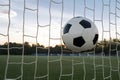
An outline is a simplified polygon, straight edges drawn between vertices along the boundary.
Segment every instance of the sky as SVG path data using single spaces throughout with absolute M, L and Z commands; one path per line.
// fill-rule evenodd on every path
M 37 15 L 37 11 L 31 11 L 27 9 L 25 9 L 25 17 L 24 24 L 23 23 L 23 14 L 24 8 L 37 9 L 37 0 L 25 0 L 25 8 L 24 5 L 24 0 L 10 0 L 11 1 L 10 4 L 10 23 L 9 38 L 10 42 L 15 42 L 22 43 L 23 41 L 23 37 L 24 37 L 24 42 L 26 41 L 32 44 L 32 43 L 36 43 L 36 38 L 28 37 L 27 36 L 23 36 L 23 25 L 24 25 L 24 35 L 36 36 L 37 31 L 38 29 L 37 42 L 40 43 L 42 45 L 46 46 L 51 45 L 49 46 L 54 46 L 58 44 L 61 44 L 61 40 L 57 40 L 56 38 L 59 38 L 57 39 L 61 38 L 62 30 L 64 26 L 68 20 L 75 16 L 79 16 L 86 17 L 94 21 L 98 29 L 99 33 L 99 40 L 101 40 L 104 38 L 110 39 L 108 38 L 110 37 L 108 32 L 104 33 L 106 32 L 103 33 L 103 28 L 105 31 L 109 31 L 110 29 L 110 33 L 111 37 L 115 38 L 116 36 L 116 31 L 115 25 L 109 24 L 112 23 L 117 23 L 117 32 L 119 33 L 120 31 L 120 25 L 118 24 L 120 21 L 120 19 L 119 18 L 115 18 L 115 15 L 113 14 L 108 15 L 110 14 L 108 13 L 115 13 L 116 10 L 116 15 L 120 16 L 119 12 L 120 12 L 119 8 L 120 8 L 119 4 L 117 5 L 118 9 L 117 11 L 116 8 L 116 0 L 102 0 L 95 0 L 95 10 L 93 11 L 89 9 L 94 9 L 94 0 L 64 0 L 63 1 L 63 7 L 62 4 L 55 4 L 54 1 L 59 3 L 62 2 L 62 0 L 53 0 L 53 3 L 52 0 L 39 0 L 38 13 L 38 17 Z M 9 21 L 8 14 L 9 6 L 0 6 L 0 34 L 2 34 L 6 35 L 8 32 L 8 27 Z M 1 44 L 8 41 L 8 38 L 1 35 L 0 36 L 0 44 Z M 0 5 L 9 4 L 9 0 L 4 0 L 0 0 Z M 37 28 L 37 24 L 45 27 L 41 27 Z M 49 41 L 49 38 L 54 38 L 56 39 L 50 39 Z M 110 6 L 106 6 L 104 5 L 108 5 L 109 4 Z M 61 14 L 63 14 L 64 15 L 62 17 Z M 38 19 L 38 24 L 37 22 L 37 17 Z M 46 25 L 51 25 L 49 26 L 44 26 Z M 95 21 L 95 20 L 99 20 L 100 21 Z M 117 36 L 119 39 L 119 35 Z M 109 3 L 109 1 L 110 1 L 110 4 Z M 49 12 L 50 9 L 50 14 Z M 51 1 L 51 5 L 50 3 Z M 63 9 L 63 13 L 62 12 Z

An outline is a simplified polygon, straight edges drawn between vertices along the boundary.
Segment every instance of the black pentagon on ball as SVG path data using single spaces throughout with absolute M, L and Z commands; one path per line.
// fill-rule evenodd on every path
M 78 23 L 83 26 L 85 28 L 91 28 L 91 26 L 90 22 L 86 21 L 87 20 L 83 20 Z
M 95 36 L 93 40 L 93 44 L 95 45 L 98 40 L 98 34 L 95 34 Z
M 85 41 L 82 36 L 80 37 L 74 38 L 73 43 L 75 46 L 80 47 L 84 45 L 85 43 Z
M 66 24 L 66 25 L 63 32 L 64 34 L 69 32 L 69 28 L 70 29 L 72 25 L 70 24 Z

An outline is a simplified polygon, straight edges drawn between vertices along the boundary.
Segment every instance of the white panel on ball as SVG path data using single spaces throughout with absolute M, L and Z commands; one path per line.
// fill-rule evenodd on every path
M 69 34 L 64 34 L 62 37 L 64 41 L 63 41 L 65 45 L 66 43 L 67 48 L 71 49 L 73 47 L 68 45 L 73 45 L 73 40 L 72 36 L 68 33 Z

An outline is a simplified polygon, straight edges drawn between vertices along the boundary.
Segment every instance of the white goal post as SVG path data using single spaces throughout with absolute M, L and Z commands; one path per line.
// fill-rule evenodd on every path
M 81 80 L 115 80 L 113 79 L 119 80 L 120 78 L 120 57 L 119 59 L 120 53 L 120 0 L 0 0 L 0 60 L 0 70 L 2 70 L 0 73 L 0 79 L 7 80 L 31 80 L 45 80 Z M 66 22 L 70 19 L 77 16 L 80 16 L 85 17 L 93 21 L 96 25 L 98 29 L 99 33 L 99 39 L 98 43 L 94 49 L 93 51 L 89 51 L 81 53 L 76 53 L 71 51 L 71 53 L 64 53 L 64 47 L 60 46 L 60 53 L 55 55 L 52 52 L 51 54 L 52 50 L 51 46 L 61 45 L 64 45 L 62 40 L 63 28 Z M 44 47 L 40 46 L 35 46 L 35 50 L 33 54 L 29 56 L 26 56 L 25 53 L 26 49 L 25 42 L 28 42 L 31 46 L 32 44 L 36 45 L 41 44 L 39 45 L 44 45 L 46 52 L 47 55 L 41 54 L 43 55 L 39 55 L 39 49 Z M 12 49 L 20 51 L 20 55 L 11 55 L 11 50 L 14 50 Z M 13 42 L 23 44 L 19 46 L 12 46 L 11 48 L 11 42 Z M 1 53 L 2 51 L 6 51 L 7 54 L 5 55 Z M 99 49 L 100 50 L 98 54 L 96 54 L 96 49 Z M 6 47 L 2 47 L 2 45 L 6 45 Z M 105 52 L 106 48 L 108 51 Z M 52 77 L 55 75 L 57 77 Z

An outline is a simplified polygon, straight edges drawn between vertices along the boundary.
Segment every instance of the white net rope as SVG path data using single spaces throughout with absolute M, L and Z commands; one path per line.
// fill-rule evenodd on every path
M 100 57 L 96 56 L 95 51 L 94 49 L 94 55 L 90 56 L 89 52 L 83 54 L 79 54 L 79 56 L 75 56 L 73 55 L 77 53 L 72 52 L 71 57 L 66 57 L 66 58 L 62 55 L 64 54 L 63 47 L 61 47 L 61 54 L 55 58 L 51 58 L 52 53 L 51 52 L 51 48 L 49 47 L 47 49 L 47 58 L 45 58 L 47 64 L 42 63 L 41 61 L 41 57 L 38 56 L 38 49 L 42 47 L 36 47 L 36 49 L 34 58 L 33 60 L 31 56 L 28 57 L 31 57 L 31 61 L 26 61 L 27 56 L 24 55 L 25 50 L 25 46 L 24 44 L 26 41 L 31 42 L 31 38 L 33 40 L 36 45 L 37 45 L 42 38 L 41 38 L 40 34 L 44 35 L 45 30 L 47 30 L 47 38 L 43 38 L 48 40 L 46 41 L 45 39 L 47 46 L 50 46 L 55 42 L 57 42 L 61 45 L 63 45 L 61 37 L 62 37 L 62 33 L 63 27 L 67 20 L 68 20 L 73 17 L 77 16 L 81 16 L 86 17 L 92 20 L 97 26 L 98 27 L 101 40 L 104 41 L 104 39 L 108 39 L 109 40 L 112 38 L 119 39 L 120 37 L 120 23 L 119 25 L 120 16 L 119 11 L 120 13 L 120 1 L 118 0 L 91 0 L 91 2 L 88 0 L 70 0 L 70 2 L 66 0 L 47 0 L 45 1 L 48 7 L 46 11 L 42 12 L 42 10 L 41 6 L 42 0 L 35 0 L 36 4 L 36 7 L 34 7 L 28 6 L 29 0 L 21 0 L 23 4 L 22 5 L 23 10 L 21 12 L 22 18 L 22 22 L 19 23 L 23 26 L 21 26 L 21 41 L 23 45 L 19 47 L 13 46 L 15 47 L 10 47 L 11 37 L 12 19 L 12 14 L 11 16 L 13 4 L 15 0 L 9 0 L 5 3 L 0 3 L 0 9 L 1 11 L 2 7 L 6 7 L 8 8 L 7 15 L 8 24 L 6 29 L 7 33 L 0 31 L 0 38 L 2 43 L 2 39 L 4 40 L 8 43 L 7 48 L 0 48 L 0 50 L 6 50 L 8 54 L 7 54 L 5 70 L 4 75 L 4 80 L 10 79 L 15 80 L 30 80 L 29 78 L 24 78 L 27 76 L 25 75 L 32 76 L 34 77 L 31 80 L 53 80 L 51 79 L 58 80 L 99 80 L 100 77 L 100 80 L 112 80 L 114 76 L 115 78 L 116 76 L 116 80 L 120 80 L 120 67 L 119 56 L 120 52 L 117 48 L 119 43 L 116 44 L 114 49 L 113 50 L 110 43 L 109 48 L 109 53 L 107 57 L 105 56 L 104 51 L 104 46 L 102 46 L 102 51 L 101 49 Z M 12 61 L 11 59 L 10 50 L 11 50 L 14 49 L 21 50 L 20 61 Z M 33 22 L 35 22 L 35 25 L 30 25 L 26 26 L 28 19 L 33 19 Z M 35 31 L 30 31 L 31 34 L 27 33 L 27 31 L 29 27 L 27 26 L 34 26 Z M 41 13 L 43 14 L 47 14 L 48 17 L 47 18 L 45 23 L 42 23 L 42 19 L 46 17 L 42 17 Z M 11 76 L 9 71 L 13 71 L 13 73 L 16 69 L 15 68 L 20 68 L 15 72 L 19 72 L 14 76 Z M 111 51 L 116 51 L 116 53 L 115 57 L 111 56 Z M 45 73 L 42 73 L 41 70 L 43 69 L 43 65 L 47 65 L 44 69 Z M 30 14 L 33 13 L 35 18 L 36 19 L 27 15 Z M 58 70 L 58 73 L 59 74 L 55 75 L 54 70 Z M 12 34 L 16 39 L 19 35 Z M 9 67 L 13 67 L 16 66 L 14 69 L 9 70 Z M 58 12 L 54 10 L 57 6 L 59 12 Z M 28 70 L 24 67 L 28 66 L 32 69 L 28 69 Z M 68 69 L 66 68 L 70 68 L 68 72 L 63 72 Z M 54 79 L 54 75 L 58 76 L 59 77 Z M 65 68 L 64 64 L 65 65 L 70 67 Z M 88 60 L 92 61 L 91 62 L 90 64 L 87 60 Z M 54 34 L 58 34 L 57 38 Z M 116 66 L 112 63 L 116 63 L 117 65 Z M 35 70 L 32 73 L 31 70 Z M 31 73 L 31 75 L 27 74 L 27 73 Z M 70 8 L 66 7 L 70 6 Z M 65 64 L 69 63 L 69 65 Z M 59 67 L 57 66 L 55 65 L 59 65 Z M 26 73 L 25 71 L 29 71 Z M 50 77 L 52 76 L 53 78 Z

